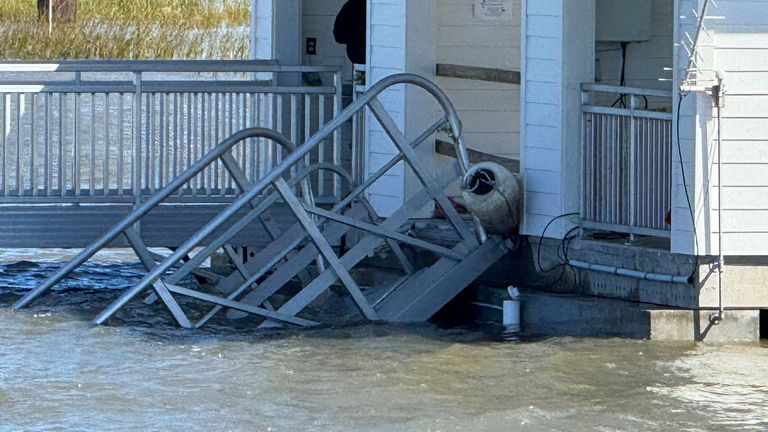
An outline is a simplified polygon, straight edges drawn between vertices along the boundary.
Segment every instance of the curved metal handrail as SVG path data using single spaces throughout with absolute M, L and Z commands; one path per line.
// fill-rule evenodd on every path
M 247 139 L 256 138 L 263 138 L 271 140 L 282 147 L 288 152 L 295 151 L 296 147 L 291 141 L 278 132 L 263 128 L 249 128 L 237 132 L 224 140 L 183 172 L 167 185 L 148 199 L 113 227 L 105 234 L 82 251 L 75 257 L 37 287 L 20 299 L 13 305 L 13 309 L 21 309 L 33 301 L 99 252 L 165 200 L 213 163 L 226 154 L 237 144 Z
M 425 78 L 414 74 L 396 74 L 380 80 L 303 144 L 290 153 L 275 167 L 255 183 L 236 200 L 193 235 L 171 255 L 145 275 L 139 283 L 122 294 L 120 298 L 98 316 L 94 322 L 101 324 L 132 298 L 155 282 L 170 268 L 186 256 L 189 252 L 217 229 L 220 225 L 253 200 L 273 183 L 303 161 L 306 156 L 358 112 L 373 101 L 383 92 L 394 85 L 407 84 L 418 86 L 432 95 L 444 110 L 463 176 L 470 167 L 469 157 L 461 135 L 461 123 L 454 107 L 446 95 L 437 85 Z M 237 143 L 250 138 L 263 138 L 271 140 L 287 149 L 295 147 L 286 137 L 275 131 L 262 128 L 250 128 L 238 132 L 225 139 L 161 190 L 156 193 L 100 238 L 82 251 L 72 260 L 37 287 L 14 304 L 13 309 L 23 308 L 52 287 L 131 227 L 158 205 L 209 165 L 226 154 Z M 479 226 L 481 239 L 485 235 Z

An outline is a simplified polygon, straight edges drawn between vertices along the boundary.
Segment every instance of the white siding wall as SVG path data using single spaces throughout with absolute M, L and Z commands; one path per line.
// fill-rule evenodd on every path
M 578 212 L 579 207 L 581 92 L 581 83 L 589 81 L 594 77 L 594 0 L 524 0 L 522 13 L 524 42 L 522 71 L 523 77 L 521 120 L 522 127 L 521 146 L 521 160 L 525 194 L 525 216 L 522 232 L 527 235 L 541 235 L 546 225 L 556 217 L 568 213 Z M 549 228 L 545 236 L 560 238 L 573 226 L 569 218 L 561 218 Z
M 251 45 L 250 50 L 252 59 L 272 59 L 273 51 L 272 47 L 273 39 L 272 35 L 273 23 L 273 0 L 251 0 L 251 28 L 250 41 Z
M 513 0 L 512 21 L 488 21 L 475 18 L 473 12 L 475 0 L 439 0 L 437 5 L 438 21 L 438 37 L 437 60 L 441 63 L 476 66 L 512 70 L 520 70 L 520 0 Z M 520 87 L 516 85 L 439 77 L 437 82 L 448 94 L 458 111 L 463 123 L 465 138 L 470 148 L 504 157 L 518 159 L 520 154 L 519 135 Z
M 522 9 L 523 42 L 521 128 L 521 168 L 525 189 L 525 215 L 522 233 L 528 235 L 540 235 L 548 222 L 554 217 L 562 213 L 562 199 L 561 180 L 563 175 L 561 167 L 563 124 L 563 26 L 564 0 L 523 0 Z M 564 226 L 558 223 L 548 234 L 557 236 L 562 233 Z
M 711 14 L 726 17 L 723 21 L 709 22 L 713 30 L 712 47 L 704 51 L 707 69 L 725 70 L 727 92 L 722 124 L 723 150 L 723 216 L 724 250 L 727 255 L 768 255 L 768 84 L 768 0 L 721 0 Z M 688 129 L 685 143 L 689 146 L 696 142 L 697 172 L 697 225 L 702 253 L 714 255 L 718 253 L 717 232 L 718 185 L 715 135 L 717 131 L 710 106 L 711 102 L 707 96 L 698 96 L 698 103 L 687 102 L 689 115 L 692 106 L 698 110 L 697 122 L 692 124 L 689 117 L 684 125 L 704 132 L 693 133 Z
M 387 76 L 406 71 L 406 0 L 369 0 L 368 12 L 369 16 L 367 77 L 368 85 L 372 84 Z M 370 201 L 380 215 L 389 215 L 402 205 L 405 192 L 405 176 L 402 162 L 370 188 L 368 193 Z M 367 120 L 369 127 L 367 134 L 367 151 L 366 172 L 371 173 L 375 172 L 388 162 L 398 151 L 378 125 L 373 117 L 369 116 Z M 400 128 L 405 128 L 405 110 L 406 94 L 403 88 L 390 88 L 379 98 Z

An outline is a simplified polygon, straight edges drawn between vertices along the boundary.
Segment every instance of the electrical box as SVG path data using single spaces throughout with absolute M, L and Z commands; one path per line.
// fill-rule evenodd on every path
M 638 42 L 650 40 L 652 23 L 652 0 L 596 0 L 596 42 Z

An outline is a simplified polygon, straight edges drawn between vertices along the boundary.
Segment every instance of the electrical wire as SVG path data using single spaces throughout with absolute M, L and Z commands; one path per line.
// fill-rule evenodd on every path
M 686 198 L 686 201 L 691 220 L 695 243 L 694 258 L 695 256 L 694 267 L 688 279 L 692 280 L 695 276 L 699 266 L 699 244 L 694 211 L 690 196 L 688 189 L 684 164 L 680 140 L 681 140 L 681 130 L 680 125 L 681 113 L 681 109 L 683 101 L 688 94 L 681 92 L 679 95 L 676 119 L 676 127 L 677 149 L 681 174 Z
M 560 267 L 559 265 L 546 270 L 545 271 L 541 265 L 541 252 L 542 242 L 545 235 L 549 227 L 555 222 L 560 219 L 567 217 L 574 216 L 578 216 L 580 213 L 567 213 L 555 217 L 546 225 L 538 241 L 536 266 L 537 266 L 539 271 L 546 274 Z
M 628 51 L 628 48 L 631 42 L 620 42 L 621 62 L 621 68 L 619 84 L 623 88 L 626 84 L 626 67 Z M 625 100 L 628 94 L 620 94 L 616 100 L 611 104 L 611 108 L 615 108 L 617 105 L 621 108 L 627 108 Z M 649 106 L 649 101 L 647 96 L 643 95 L 644 103 L 644 109 L 648 110 Z

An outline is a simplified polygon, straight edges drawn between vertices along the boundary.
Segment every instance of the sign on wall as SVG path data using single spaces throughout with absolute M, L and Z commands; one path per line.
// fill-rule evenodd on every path
M 505 21 L 512 20 L 512 0 L 475 0 L 474 7 L 474 16 L 476 19 L 492 21 Z

